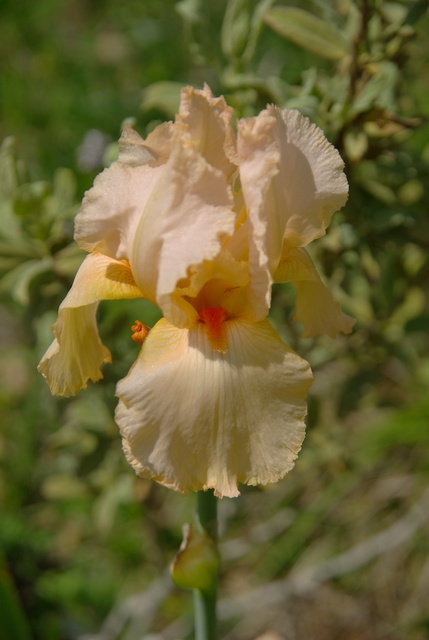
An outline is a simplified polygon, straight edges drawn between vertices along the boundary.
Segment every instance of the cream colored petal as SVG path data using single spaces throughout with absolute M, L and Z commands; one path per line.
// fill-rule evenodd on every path
M 137 298 L 142 297 L 140 290 L 135 285 L 129 265 L 126 261 L 117 261 L 97 253 L 87 256 L 80 268 L 70 291 L 60 307 L 58 318 L 52 327 L 56 338 L 41 360 L 38 369 L 45 377 L 54 395 L 69 396 L 86 387 L 88 378 L 95 382 L 103 377 L 100 368 L 103 362 L 111 362 L 110 351 L 101 343 L 96 323 L 96 313 L 99 301 L 104 299 Z
M 342 311 L 339 303 L 335 301 L 332 295 L 323 283 L 308 253 L 303 249 L 286 249 L 282 260 L 274 277 L 275 282 L 292 282 L 297 290 L 295 320 L 302 323 L 304 327 L 303 337 L 311 337 L 323 333 L 334 339 L 339 332 L 347 334 L 352 331 L 355 320 Z
M 179 114 L 175 123 L 183 126 L 190 136 L 196 149 L 200 152 L 209 164 L 223 172 L 229 181 L 237 169 L 235 136 L 231 124 L 233 109 L 227 105 L 223 97 L 214 97 L 209 87 L 206 84 L 203 90 L 196 90 L 191 87 L 182 88 Z
M 131 264 L 136 281 L 145 296 L 155 301 L 168 319 L 178 326 L 185 326 L 196 321 L 197 313 L 185 302 L 178 304 L 175 294 L 179 281 L 188 279 L 190 268 L 196 269 L 219 254 L 225 238 L 233 234 L 237 215 L 232 209 L 232 196 L 224 175 L 205 161 L 199 152 L 195 149 L 185 135 L 182 139 L 176 140 L 175 147 L 165 168 L 162 178 L 157 184 L 149 200 L 134 237 Z
M 119 143 L 119 155 L 118 160 L 122 165 L 130 167 L 141 166 L 148 163 L 152 166 L 156 166 L 166 163 L 171 153 L 175 129 L 173 122 L 166 122 L 159 125 L 143 140 L 140 136 L 129 124 L 125 124 Z
M 163 162 L 168 151 L 167 146 L 172 125 L 167 123 L 151 134 L 145 142 L 130 126 L 125 127 L 121 138 L 119 159 L 97 177 L 92 188 L 86 192 L 81 208 L 75 219 L 75 238 L 80 247 L 87 251 L 98 251 L 116 259 L 129 259 L 133 237 L 147 201 L 164 170 Z
M 277 266 L 281 253 L 284 229 L 281 218 L 281 211 L 277 211 L 272 184 L 279 171 L 280 160 L 279 145 L 274 136 L 275 119 L 267 115 L 238 121 L 238 152 L 241 184 L 247 209 L 247 235 L 249 250 L 249 261 L 250 279 L 249 298 L 254 310 L 255 319 L 263 319 L 267 315 L 271 300 L 272 273 Z
M 236 294 L 249 282 L 248 265 L 245 261 L 239 262 L 235 260 L 227 250 L 222 249 L 219 254 L 209 261 L 205 261 L 196 268 L 192 267 L 189 270 L 189 278 L 175 289 L 178 295 L 187 297 L 198 311 L 206 307 L 221 307 L 225 309 L 232 315 L 240 315 L 241 305 L 237 306 L 235 300 Z
M 274 106 L 270 106 L 258 116 L 242 120 L 238 124 L 238 152 L 241 182 L 248 213 L 251 270 L 256 292 L 255 297 L 269 301 L 269 288 L 271 276 L 276 269 L 280 259 L 284 238 L 290 247 L 302 247 L 319 236 L 323 235 L 333 213 L 346 203 L 348 190 L 347 181 L 343 172 L 343 163 L 337 151 L 326 139 L 322 131 L 295 110 L 280 110 Z
M 280 262 L 273 276 L 273 280 L 277 283 L 285 282 L 308 281 L 320 281 L 320 277 L 315 267 L 309 254 L 304 248 L 292 249 L 285 242 Z
M 302 443 L 305 431 L 306 395 L 312 379 L 309 365 L 283 343 L 266 320 L 255 324 L 236 320 L 226 321 L 228 350 L 225 354 L 212 350 L 203 323 L 191 329 L 178 329 L 163 319 L 152 329 L 142 348 L 139 358 L 126 378 L 118 384 L 117 391 L 120 400 L 115 417 L 122 434 L 126 456 L 140 476 L 151 478 L 179 492 L 213 488 L 217 496 L 239 496 L 238 483 L 255 485 L 276 482 L 292 468 Z

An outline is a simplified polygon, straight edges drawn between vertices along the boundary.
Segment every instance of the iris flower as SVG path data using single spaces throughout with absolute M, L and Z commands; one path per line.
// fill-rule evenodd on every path
M 125 455 L 139 476 L 150 478 L 179 492 L 212 488 L 217 496 L 238 496 L 238 483 L 265 484 L 280 480 L 292 467 L 304 439 L 307 392 L 312 378 L 310 366 L 281 340 L 267 319 L 273 282 L 291 282 L 297 287 L 296 319 L 302 323 L 305 335 L 349 333 L 353 323 L 325 287 L 304 247 L 324 234 L 333 213 L 345 204 L 348 188 L 341 157 L 319 129 L 298 112 L 269 106 L 257 116 L 238 120 L 236 136 L 231 124 L 232 109 L 206 87 L 201 91 L 188 87 L 182 90 L 179 112 L 174 122 L 162 123 L 144 140 L 127 124 L 120 139 L 118 160 L 99 175 L 86 195 L 75 222 L 75 240 L 87 253 L 53 327 L 55 339 L 38 365 L 54 394 L 69 396 L 102 377 L 101 366 L 112 358 L 100 339 L 95 318 L 100 300 L 142 298 L 157 304 L 164 316 L 150 331 L 142 322 L 135 322 L 133 339 L 142 345 L 137 360 L 126 377 L 118 383 L 116 419 L 122 435 Z

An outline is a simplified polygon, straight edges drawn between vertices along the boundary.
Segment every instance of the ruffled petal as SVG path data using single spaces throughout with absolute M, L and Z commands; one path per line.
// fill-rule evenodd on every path
M 86 386 L 89 378 L 94 382 L 103 377 L 100 368 L 103 363 L 111 361 L 110 351 L 101 343 L 96 322 L 96 313 L 99 301 L 108 299 L 133 298 L 141 298 L 142 294 L 134 282 L 129 264 L 125 261 L 117 261 L 98 253 L 93 253 L 86 257 L 77 274 L 72 287 L 60 307 L 57 320 L 52 327 L 56 338 L 44 355 L 37 369 L 45 376 L 53 395 L 71 396 Z
M 241 183 L 248 213 L 251 271 L 255 292 L 255 297 L 269 306 L 269 288 L 272 281 L 271 277 L 279 262 L 284 240 L 291 247 L 303 247 L 314 239 L 323 235 L 333 213 L 345 204 L 349 187 L 343 171 L 343 162 L 338 152 L 327 140 L 321 130 L 295 110 L 280 110 L 276 107 L 270 106 L 257 117 L 240 120 L 238 124 L 238 153 Z
M 195 270 L 218 255 L 225 239 L 234 233 L 237 214 L 232 209 L 233 199 L 224 174 L 209 164 L 195 148 L 191 140 L 186 135 L 178 139 L 161 178 L 153 191 L 135 234 L 130 262 L 136 281 L 146 298 L 156 301 L 166 317 L 177 326 L 188 326 L 197 320 L 198 315 L 194 308 L 183 299 L 179 300 L 176 290 L 180 283 L 188 279 L 191 269 Z
M 335 338 L 339 332 L 350 334 L 356 321 L 342 311 L 339 303 L 335 301 L 332 295 L 323 283 L 310 257 L 305 249 L 286 249 L 284 255 L 277 271 L 274 276 L 275 282 L 290 282 L 294 284 L 297 292 L 296 303 L 296 309 L 294 320 L 300 322 L 304 327 L 303 337 L 309 338 L 322 333 Z
M 209 86 L 205 85 L 203 90 L 196 90 L 191 87 L 182 88 L 179 114 L 175 123 L 182 125 L 191 137 L 195 147 L 207 162 L 224 173 L 228 182 L 237 170 L 237 165 L 235 136 L 231 124 L 231 120 L 233 113 L 233 109 L 227 105 L 223 96 L 214 98 Z
M 116 420 L 122 433 L 125 453 L 138 475 L 156 480 L 166 486 L 181 492 L 213 488 L 217 496 L 239 496 L 237 484 L 268 484 L 281 478 L 292 468 L 305 434 L 306 395 L 312 379 L 310 366 L 282 342 L 267 320 L 257 323 L 235 320 L 226 320 L 227 350 L 224 354 L 211 348 L 206 325 L 200 323 L 193 329 L 178 329 L 162 318 L 152 330 L 143 346 L 137 361 L 126 378 L 117 385 L 117 393 L 120 399 L 116 414 Z
M 285 225 L 281 223 L 281 211 L 277 211 L 272 184 L 279 171 L 280 155 L 278 141 L 274 138 L 275 119 L 268 115 L 238 121 L 238 153 L 241 184 L 247 209 L 247 237 L 248 241 L 250 281 L 249 294 L 250 303 L 253 307 L 255 319 L 260 320 L 266 317 L 270 308 L 271 296 L 272 273 L 277 266 L 280 257 Z
M 161 127 L 144 141 L 140 137 L 129 125 L 124 128 L 120 141 L 120 151 L 118 160 L 96 177 L 93 187 L 86 193 L 80 210 L 75 218 L 75 239 L 81 248 L 89 252 L 96 251 L 117 259 L 129 259 L 135 230 L 144 211 L 145 206 L 156 184 L 163 172 L 166 156 L 169 152 L 171 143 L 171 124 L 167 123 Z

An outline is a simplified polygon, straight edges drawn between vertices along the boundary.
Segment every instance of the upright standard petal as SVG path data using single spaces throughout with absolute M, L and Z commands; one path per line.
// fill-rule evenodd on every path
M 293 319 L 303 324 L 304 330 L 303 337 L 308 338 L 323 333 L 334 339 L 339 332 L 347 334 L 351 332 L 356 321 L 342 311 L 339 303 L 335 301 L 332 295 L 323 283 L 309 255 L 305 249 L 291 249 L 285 247 L 283 256 L 277 271 L 274 275 L 274 282 L 290 282 L 294 284 L 297 292 L 296 303 L 296 311 Z
M 312 379 L 309 365 L 283 343 L 267 321 L 252 323 L 242 320 L 225 320 L 227 352 L 212 349 L 206 324 L 200 323 L 192 329 L 178 329 L 163 318 L 152 330 L 143 346 L 137 361 L 126 378 L 118 384 L 117 391 L 120 400 L 116 413 L 116 420 L 122 433 L 125 453 L 138 475 L 153 479 L 180 492 L 213 488 L 217 496 L 239 496 L 237 484 L 268 484 L 281 478 L 292 468 L 305 434 L 306 395 Z
M 141 298 L 142 294 L 134 282 L 129 264 L 125 261 L 117 261 L 98 253 L 93 253 L 86 257 L 77 274 L 72 287 L 60 307 L 58 318 L 52 327 L 56 338 L 44 355 L 37 369 L 45 376 L 53 395 L 71 396 L 87 385 L 88 378 L 95 382 L 103 377 L 100 368 L 103 362 L 111 362 L 110 351 L 101 343 L 96 323 L 96 313 L 99 301 L 108 299 Z
M 214 97 L 209 87 L 205 85 L 204 89 L 200 91 L 188 86 L 182 89 L 179 115 L 176 120 L 176 125 L 180 124 L 189 134 L 196 148 L 209 164 L 223 172 L 229 182 L 237 170 L 237 159 L 235 137 L 231 124 L 233 109 L 227 105 L 223 97 Z
M 275 118 L 267 115 L 238 121 L 238 153 L 240 169 L 240 179 L 247 211 L 246 225 L 248 229 L 247 235 L 249 248 L 249 265 L 250 279 L 249 294 L 250 302 L 254 309 L 255 320 L 260 320 L 267 316 L 271 301 L 272 273 L 277 266 L 281 253 L 284 229 L 281 218 L 281 211 L 277 210 L 277 204 L 274 198 L 275 193 L 271 186 L 279 171 L 280 156 L 278 141 L 274 138 Z
M 120 141 L 119 159 L 97 176 L 91 189 L 86 192 L 81 208 L 75 219 L 75 239 L 81 248 L 89 252 L 97 251 L 116 259 L 129 259 L 134 234 L 148 200 L 164 169 L 164 163 L 170 150 L 172 134 L 170 123 L 166 123 L 154 131 L 145 141 L 127 125 L 124 129 Z
M 241 183 L 248 213 L 250 248 L 250 268 L 253 279 L 256 299 L 264 299 L 269 306 L 269 287 L 272 281 L 272 275 L 278 266 L 284 241 L 289 247 L 303 247 L 314 239 L 323 235 L 333 213 L 345 204 L 349 187 L 343 171 L 343 163 L 337 151 L 326 139 L 322 131 L 295 110 L 280 110 L 272 105 L 256 117 L 242 120 L 238 124 L 238 153 Z
M 233 234 L 237 213 L 232 210 L 233 200 L 230 188 L 223 173 L 209 164 L 195 148 L 190 138 L 185 135 L 176 140 L 174 149 L 165 167 L 163 175 L 152 192 L 135 233 L 130 261 L 136 281 L 145 297 L 156 302 L 168 319 L 178 326 L 188 326 L 197 320 L 198 314 L 193 307 L 176 293 L 179 283 L 188 279 L 191 269 L 195 270 L 218 255 L 225 239 Z

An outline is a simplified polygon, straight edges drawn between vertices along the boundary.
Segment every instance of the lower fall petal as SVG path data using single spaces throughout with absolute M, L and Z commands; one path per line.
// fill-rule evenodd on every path
M 100 368 L 103 363 L 111 361 L 110 351 L 101 343 L 96 322 L 96 313 L 99 302 L 106 299 L 139 298 L 143 296 L 135 284 L 128 262 L 115 260 L 99 253 L 93 253 L 88 255 L 80 267 L 72 287 L 60 307 L 57 320 L 52 327 L 55 339 L 44 355 L 37 369 L 45 376 L 53 395 L 71 396 L 86 386 L 89 379 L 95 382 L 103 377 Z
M 83 307 L 60 310 L 58 318 L 52 328 L 56 337 L 44 355 L 38 366 L 38 370 L 46 378 L 52 394 L 68 397 L 76 394 L 80 389 L 86 388 L 88 379 L 96 382 L 103 377 L 100 367 L 104 362 L 111 362 L 111 353 L 102 343 L 99 336 L 96 321 L 96 311 L 99 304 L 95 303 Z
M 154 327 L 143 345 L 140 355 L 127 377 L 118 383 L 117 392 L 120 401 L 116 411 L 116 419 L 122 434 L 125 454 L 139 476 L 153 479 L 170 488 L 183 492 L 214 488 L 216 496 L 239 496 L 238 482 L 253 485 L 273 483 L 283 477 L 293 466 L 305 434 L 306 397 L 312 378 L 310 366 L 281 341 L 267 320 L 255 323 L 242 320 L 226 320 L 227 350 L 224 354 L 211 348 L 205 325 L 200 323 L 194 328 L 177 328 L 163 318 Z
M 301 337 L 310 338 L 323 333 L 334 339 L 340 332 L 347 334 L 351 333 L 355 320 L 343 312 L 339 303 L 333 297 L 321 280 L 317 281 L 302 281 L 294 283 L 297 291 L 296 304 L 296 308 L 294 319 L 299 322 L 304 326 L 304 331 Z
M 296 308 L 294 319 L 302 324 L 304 328 L 303 337 L 310 338 L 322 333 L 334 339 L 339 332 L 347 334 L 351 333 L 355 320 L 343 312 L 340 305 L 334 298 L 322 281 L 309 255 L 304 248 L 290 249 L 286 248 L 279 266 L 274 276 L 275 282 L 291 282 L 296 288 Z

